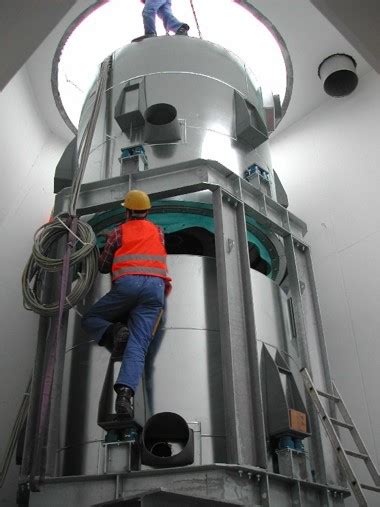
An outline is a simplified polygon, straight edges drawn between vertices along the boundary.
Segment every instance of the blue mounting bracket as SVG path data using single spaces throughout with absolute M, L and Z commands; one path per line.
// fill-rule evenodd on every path
M 259 175 L 265 182 L 269 183 L 270 179 L 270 176 L 269 171 L 261 167 L 255 163 L 247 168 L 244 172 L 244 179 L 249 182 L 252 180 L 255 175 Z
M 134 168 L 136 163 L 139 171 L 145 170 L 148 166 L 148 162 L 144 147 L 143 145 L 136 145 L 136 146 L 121 148 L 121 157 L 118 159 L 121 163 L 129 165 L 129 161 L 133 161 Z
M 142 157 L 145 163 L 147 160 L 147 156 L 146 158 L 145 150 L 143 145 L 136 145 L 136 146 L 121 148 L 121 160 L 124 160 L 133 158 L 138 157 Z

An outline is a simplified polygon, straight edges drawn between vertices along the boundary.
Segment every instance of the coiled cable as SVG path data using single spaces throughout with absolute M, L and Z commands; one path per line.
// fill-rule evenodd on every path
M 43 225 L 35 233 L 32 253 L 27 263 L 22 276 L 22 290 L 25 308 L 47 317 L 53 316 L 59 309 L 59 301 L 43 303 L 46 274 L 62 271 L 63 259 L 51 256 L 56 250 L 59 241 L 67 235 L 69 227 L 67 223 L 72 217 L 56 216 L 53 221 Z M 74 268 L 74 275 L 76 279 L 72 285 L 71 292 L 66 296 L 64 310 L 71 308 L 83 299 L 93 284 L 97 275 L 98 267 L 98 250 L 96 246 L 96 237 L 90 225 L 78 219 L 77 226 L 77 232 L 73 239 L 73 251 L 70 257 L 70 267 Z

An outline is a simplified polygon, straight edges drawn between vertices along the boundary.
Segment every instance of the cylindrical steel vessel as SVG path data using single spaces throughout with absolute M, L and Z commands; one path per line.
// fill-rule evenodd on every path
M 195 463 L 206 464 L 226 461 L 221 351 L 219 331 L 215 258 L 187 255 L 170 255 L 169 260 L 169 269 L 174 282 L 173 291 L 167 301 L 167 310 L 161 331 L 152 343 L 147 357 L 145 378 L 136 395 L 136 421 L 142 426 L 151 415 L 162 412 L 174 412 L 182 416 L 195 432 Z M 73 312 L 70 321 L 63 388 L 62 447 L 59 452 L 60 473 L 64 475 L 88 475 L 102 473 L 104 468 L 102 448 L 105 433 L 97 424 L 97 415 L 99 400 L 109 360 L 109 352 L 88 340 L 80 330 L 80 317 Z M 287 297 L 277 285 L 264 275 L 252 270 L 251 275 L 255 308 L 258 342 L 282 352 L 288 348 L 290 326 L 286 306 Z M 110 289 L 109 275 L 100 275 L 91 297 L 87 302 L 87 306 Z
M 254 163 L 271 173 L 271 167 L 261 90 L 252 73 L 238 57 L 220 46 L 200 39 L 185 37 L 170 37 L 164 36 L 130 44 L 114 53 L 112 68 L 112 85 L 108 90 L 107 100 L 102 103 L 86 174 L 85 181 L 96 181 L 121 174 L 119 158 L 122 148 L 143 144 L 149 169 L 201 159 L 217 161 L 241 176 Z M 145 140 L 147 118 L 145 113 L 157 104 L 176 109 L 179 124 L 181 139 L 173 138 L 173 142 L 150 139 L 148 145 Z M 78 130 L 78 147 L 92 111 L 96 82 L 84 103 Z M 113 121 L 119 115 L 122 120 Z M 161 123 L 161 131 L 166 124 Z M 106 131 L 109 124 L 113 127 Z

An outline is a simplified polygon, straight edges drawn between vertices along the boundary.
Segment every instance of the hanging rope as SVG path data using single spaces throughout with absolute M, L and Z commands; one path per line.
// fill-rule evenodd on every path
M 190 4 L 192 9 L 193 14 L 196 24 L 200 40 L 201 39 L 203 39 L 200 29 L 200 28 L 196 12 L 194 7 L 193 0 L 190 0 Z

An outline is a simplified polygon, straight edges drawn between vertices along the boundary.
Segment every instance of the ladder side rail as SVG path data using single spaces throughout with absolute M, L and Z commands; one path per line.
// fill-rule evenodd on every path
M 337 454 L 337 456 L 343 467 L 345 473 L 350 485 L 350 487 L 360 507 L 368 507 L 368 505 L 361 488 L 360 483 L 353 470 L 346 454 L 342 446 L 338 436 L 320 399 L 317 391 L 306 368 L 302 368 L 301 373 L 310 396 L 320 416 L 325 429 L 330 440 Z
M 358 431 L 346 406 L 334 382 L 333 383 L 333 387 L 334 393 L 339 398 L 339 402 L 337 402 L 337 406 L 342 416 L 345 423 L 349 424 L 353 427 L 350 430 L 353 439 L 360 453 L 368 456 L 368 458 L 364 460 L 366 466 L 376 486 L 380 486 L 380 478 L 379 473 L 367 449 L 363 440 Z

